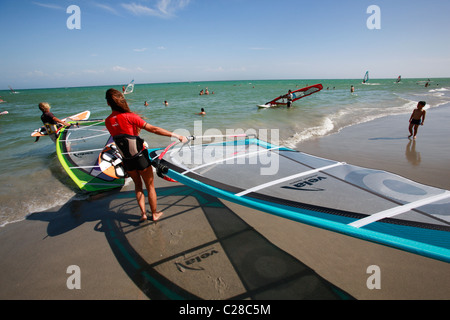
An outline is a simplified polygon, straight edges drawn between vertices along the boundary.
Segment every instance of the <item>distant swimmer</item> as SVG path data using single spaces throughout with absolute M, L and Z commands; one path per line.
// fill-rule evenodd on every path
M 169 104 L 167 100 L 165 101 L 164 102 L 165 107 L 166 106 L 170 105 Z
M 199 113 L 196 114 L 198 115 L 206 115 L 206 113 L 204 109 L 205 108 L 201 108 L 201 112 Z
M 351 87 L 351 93 L 354 93 L 355 89 L 353 85 Z
M 148 106 L 148 102 L 146 100 L 144 103 L 144 106 Z
M 415 140 L 417 134 L 419 125 L 424 125 L 425 118 L 426 116 L 426 111 L 422 109 L 425 107 L 426 103 L 425 101 L 419 101 L 417 105 L 417 108 L 413 110 L 412 114 L 409 121 L 410 123 L 409 127 L 409 131 L 410 135 L 408 137 L 409 139 L 412 135 Z M 414 132 L 413 134 L 413 130 L 414 128 Z

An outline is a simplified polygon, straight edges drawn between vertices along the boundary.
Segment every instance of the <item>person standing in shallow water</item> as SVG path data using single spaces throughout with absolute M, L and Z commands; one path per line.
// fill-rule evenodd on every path
M 183 137 L 164 129 L 149 124 L 136 114 L 131 111 L 124 96 L 120 91 L 113 89 L 109 89 L 106 93 L 107 104 L 111 107 L 112 113 L 105 119 L 105 125 L 113 138 L 123 157 L 123 163 L 125 170 L 132 179 L 135 185 L 136 198 L 141 212 L 140 222 L 147 220 L 147 216 L 145 206 L 145 197 L 143 189 L 143 181 L 148 192 L 148 199 L 152 215 L 153 221 L 157 221 L 164 212 L 157 211 L 157 197 L 154 185 L 154 177 L 151 162 L 144 146 L 144 140 L 139 137 L 140 129 L 159 135 L 173 137 L 184 143 L 187 142 L 187 138 Z
M 418 130 L 419 125 L 424 125 L 425 118 L 426 116 L 426 111 L 422 109 L 425 107 L 426 103 L 425 101 L 419 101 L 417 105 L 416 109 L 414 109 L 412 113 L 409 121 L 410 123 L 409 127 L 409 131 L 410 135 L 408 137 L 409 139 L 412 135 L 414 140 L 416 137 Z

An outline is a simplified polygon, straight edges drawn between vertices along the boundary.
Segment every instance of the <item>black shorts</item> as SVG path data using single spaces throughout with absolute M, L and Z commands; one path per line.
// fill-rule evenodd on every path
M 123 159 L 124 170 L 128 171 L 143 170 L 147 168 L 151 165 L 151 161 L 149 157 L 148 152 L 149 151 L 145 150 L 144 151 L 135 157 L 130 159 Z
M 420 120 L 412 119 L 411 122 L 411 124 L 417 125 L 421 125 L 421 120 L 419 119 Z

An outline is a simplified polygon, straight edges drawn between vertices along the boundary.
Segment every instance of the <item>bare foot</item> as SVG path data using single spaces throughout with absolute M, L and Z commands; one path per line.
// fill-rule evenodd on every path
M 163 214 L 163 212 L 156 212 L 152 214 L 153 217 L 153 221 L 158 221 L 159 219 Z
M 147 218 L 146 214 L 143 214 L 140 219 L 139 222 L 143 222 L 147 220 Z

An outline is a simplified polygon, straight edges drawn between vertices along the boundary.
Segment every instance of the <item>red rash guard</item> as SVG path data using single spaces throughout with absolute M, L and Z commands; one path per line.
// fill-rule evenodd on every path
M 112 114 L 105 119 L 105 124 L 108 130 L 113 137 L 122 134 L 126 134 L 134 136 L 139 136 L 139 130 L 143 128 L 146 123 L 142 118 L 137 115 L 133 113 L 121 113 L 113 110 Z

